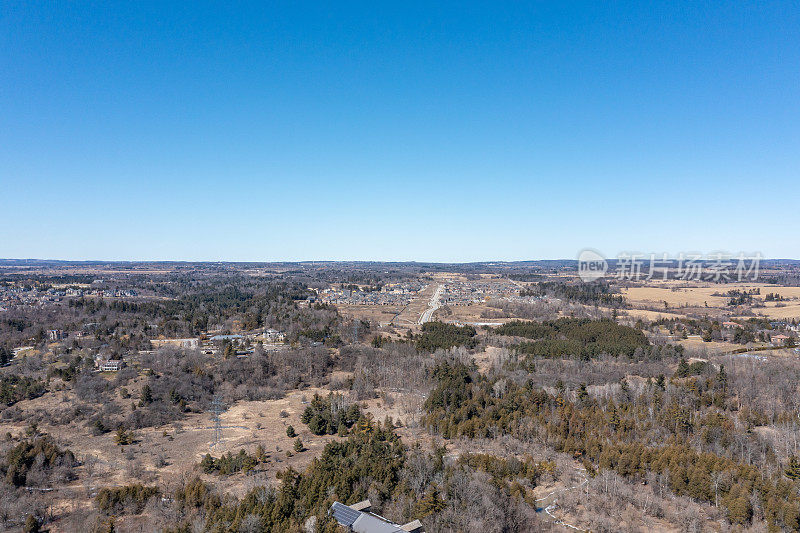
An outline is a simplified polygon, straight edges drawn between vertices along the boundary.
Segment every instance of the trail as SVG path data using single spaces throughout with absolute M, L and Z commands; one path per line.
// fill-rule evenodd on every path
M 567 523 L 560 519 L 551 512 L 557 509 L 557 500 L 553 499 L 550 505 L 546 506 L 543 510 L 549 517 L 553 519 L 553 523 L 578 531 L 586 531 L 572 524 Z M 583 471 L 579 471 L 580 475 L 583 476 L 583 481 L 574 486 L 555 490 L 544 496 L 535 500 L 535 502 L 545 501 L 557 494 L 574 490 L 579 488 L 588 483 L 588 479 Z

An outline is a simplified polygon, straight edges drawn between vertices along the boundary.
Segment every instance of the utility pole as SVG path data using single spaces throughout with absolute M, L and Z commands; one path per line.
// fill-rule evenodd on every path
M 214 423 L 214 433 L 213 442 L 211 445 L 212 448 L 216 447 L 222 439 L 222 428 L 221 424 L 220 415 L 222 411 L 222 404 L 219 396 L 215 396 L 212 402 L 212 410 L 211 410 L 213 417 L 212 419 Z

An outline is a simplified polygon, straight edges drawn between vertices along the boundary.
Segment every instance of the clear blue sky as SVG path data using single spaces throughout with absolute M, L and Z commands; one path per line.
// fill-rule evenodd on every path
M 769 257 L 800 257 L 800 14 L 797 2 L 724 3 L 577 2 L 527 3 L 397 3 L 249 4 L 186 2 L 4 2 L 0 6 L 0 257 L 80 259 L 275 260 L 348 259 L 454 261 L 572 258 L 585 246 L 606 252 L 760 251 Z

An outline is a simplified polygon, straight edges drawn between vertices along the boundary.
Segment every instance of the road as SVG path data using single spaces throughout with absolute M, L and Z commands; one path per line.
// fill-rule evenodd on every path
M 428 309 L 424 311 L 420 317 L 418 324 L 421 325 L 427 322 L 431 321 L 433 315 L 435 311 L 439 309 L 441 305 L 440 301 L 444 287 L 442 284 L 439 284 L 431 298 Z

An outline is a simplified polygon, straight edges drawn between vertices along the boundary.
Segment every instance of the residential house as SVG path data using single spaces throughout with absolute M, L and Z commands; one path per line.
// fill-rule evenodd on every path
M 787 336 L 782 334 L 777 334 L 779 335 L 775 335 L 771 336 L 771 343 L 776 346 L 782 346 L 791 338 Z
M 337 501 L 332 504 L 329 512 L 337 521 L 341 525 L 356 533 L 424 533 L 423 527 L 419 520 L 415 520 L 404 525 L 399 525 L 379 515 L 370 512 L 371 504 L 368 499 L 348 506 Z
M 109 359 L 101 362 L 99 366 L 99 370 L 105 372 L 116 372 L 122 369 L 125 365 L 124 361 L 117 359 Z

